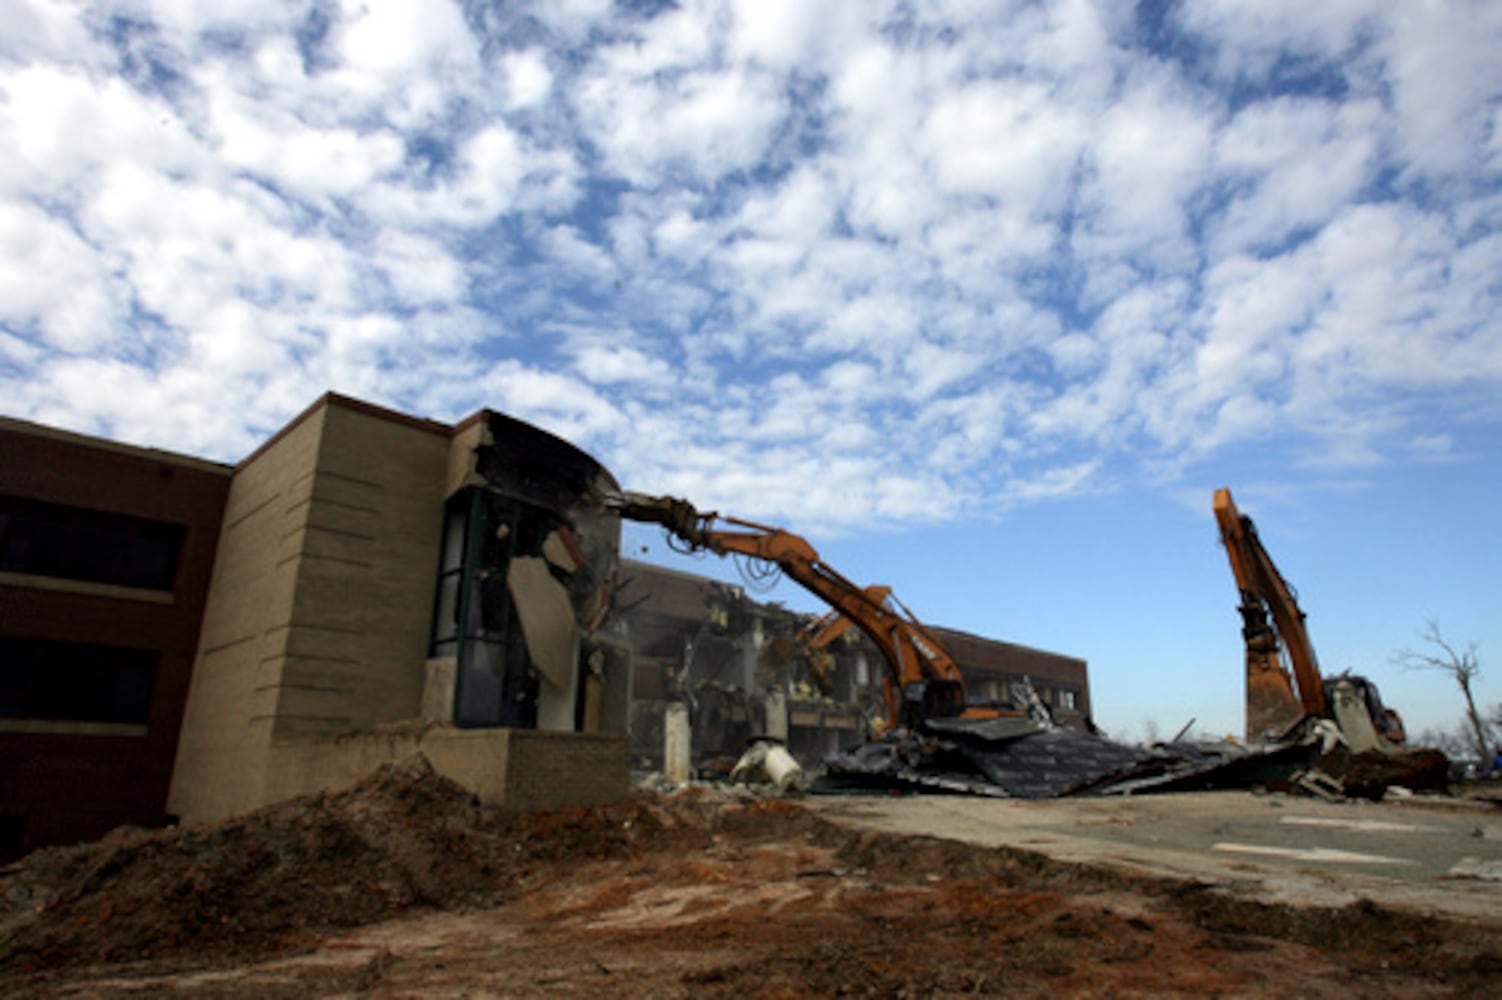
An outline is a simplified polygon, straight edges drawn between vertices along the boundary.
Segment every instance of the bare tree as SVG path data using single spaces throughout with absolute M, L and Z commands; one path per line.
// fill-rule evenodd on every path
M 1458 727 L 1429 727 L 1408 738 L 1411 745 L 1438 750 L 1453 760 L 1469 757 L 1473 752 L 1471 745 L 1473 741 L 1469 725 L 1462 722 Z
M 1492 760 L 1493 752 L 1489 745 L 1487 726 L 1477 709 L 1472 690 L 1472 682 L 1480 677 L 1481 671 L 1476 642 L 1470 642 L 1462 652 L 1445 640 L 1436 621 L 1429 619 L 1419 636 L 1433 647 L 1434 651 L 1422 652 L 1406 649 L 1397 654 L 1396 661 L 1406 669 L 1433 670 L 1450 675 L 1460 687 L 1466 701 L 1467 717 L 1477 754 L 1484 767 Z

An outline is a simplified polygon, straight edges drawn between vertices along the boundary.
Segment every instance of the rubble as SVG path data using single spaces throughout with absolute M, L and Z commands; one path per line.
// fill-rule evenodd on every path
M 670 794 L 641 794 L 613 806 L 509 816 L 485 812 L 467 793 L 416 758 L 385 767 L 351 789 L 293 800 L 214 826 L 116 833 L 95 844 L 39 852 L 0 875 L 0 995 L 35 997 L 198 995 L 225 997 L 508 995 L 730 996 L 1161 995 L 1485 995 L 1502 965 L 1498 925 L 1394 910 L 1369 902 L 1337 909 L 1268 905 L 1191 882 L 1049 859 L 1037 853 L 838 826 L 790 799 L 759 797 L 749 787 L 690 785 Z
M 803 769 L 781 743 L 770 739 L 755 740 L 736 763 L 729 776 L 732 781 L 764 780 L 783 792 L 802 791 L 806 785 Z
M 1025 799 L 1083 795 L 1113 795 L 1268 787 L 1328 797 L 1380 798 L 1389 785 L 1431 791 L 1446 789 L 1446 759 L 1438 752 L 1418 750 L 1399 755 L 1373 751 L 1358 754 L 1337 746 L 1325 752 L 1318 742 L 1251 747 L 1228 741 L 1213 743 L 1171 742 L 1145 747 L 1124 745 L 1099 734 L 1057 727 L 1031 719 L 1003 718 L 986 720 L 930 719 L 917 730 L 901 730 L 827 758 L 825 779 L 815 788 L 833 791 L 853 788 L 927 790 Z

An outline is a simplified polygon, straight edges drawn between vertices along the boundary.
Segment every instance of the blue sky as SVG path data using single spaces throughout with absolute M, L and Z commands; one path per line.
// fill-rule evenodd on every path
M 1324 666 L 1368 671 L 1416 729 L 1458 718 L 1460 698 L 1437 677 L 1401 673 L 1388 661 L 1432 616 L 1452 638 L 1502 656 L 1494 519 L 1502 393 L 1502 4 L 1267 1 L 1249 4 L 753 2 L 172 2 L 0 2 L 0 406 L 8 415 L 233 461 L 328 388 L 443 420 L 497 407 L 579 442 L 631 487 L 793 527 L 859 582 L 887 582 L 926 619 L 1089 658 L 1099 719 L 1110 730 L 1240 727 L 1240 651 L 1234 593 L 1208 510 L 1213 488 L 1229 484 L 1302 596 Z

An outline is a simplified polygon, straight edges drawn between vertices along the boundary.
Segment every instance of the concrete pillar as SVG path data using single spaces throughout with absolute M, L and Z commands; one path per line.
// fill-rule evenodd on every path
M 664 716 L 664 776 L 670 781 L 681 783 L 687 782 L 692 777 L 691 730 L 687 705 L 674 701 L 667 706 Z
M 759 609 L 753 611 L 747 631 L 742 640 L 742 677 L 740 681 L 743 690 L 751 691 L 757 688 L 757 670 L 761 651 L 765 640 L 762 615 Z
M 457 657 L 429 658 L 425 664 L 425 678 L 421 716 L 423 722 L 450 724 L 454 718 L 455 685 L 457 673 Z
M 766 716 L 765 735 L 777 740 L 786 745 L 789 734 L 789 723 L 786 693 L 781 687 L 769 691 L 765 699 L 765 710 Z

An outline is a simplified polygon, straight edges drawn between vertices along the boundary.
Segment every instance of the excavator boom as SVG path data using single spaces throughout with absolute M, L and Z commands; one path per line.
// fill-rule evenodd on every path
M 1253 740 L 1283 736 L 1305 719 L 1328 717 L 1322 677 L 1297 599 L 1261 543 L 1252 520 L 1238 511 L 1228 488 L 1221 488 L 1214 494 L 1213 509 L 1241 599 L 1247 673 L 1247 738 Z M 1292 680 L 1282 662 L 1281 649 L 1292 666 Z

